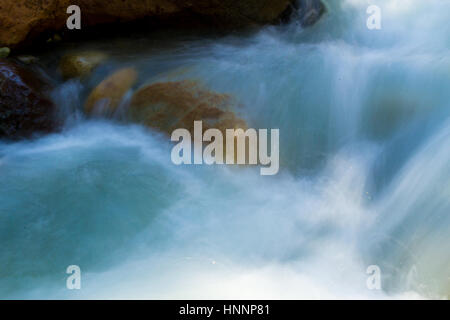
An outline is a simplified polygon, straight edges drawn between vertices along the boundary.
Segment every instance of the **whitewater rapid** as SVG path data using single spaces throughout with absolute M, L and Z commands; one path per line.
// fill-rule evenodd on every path
M 62 132 L 24 142 L 0 142 L 0 298 L 138 298 L 204 299 L 395 298 L 447 298 L 450 292 L 450 199 L 450 38 L 450 1 L 391 0 L 367 1 L 359 0 L 329 1 L 327 13 L 317 25 L 303 30 L 295 21 L 288 25 L 268 27 L 256 33 L 215 37 L 141 38 L 85 45 L 113 52 L 111 64 L 98 69 L 88 84 L 72 81 L 60 84 L 53 94 L 66 125 Z M 258 168 L 174 166 L 170 160 L 171 143 L 165 135 L 121 120 L 87 119 L 80 112 L 88 88 L 118 66 L 133 65 L 139 70 L 141 82 L 196 79 L 212 90 L 229 93 L 242 105 L 237 112 L 254 128 L 280 128 L 280 173 L 275 177 L 260 176 Z M 79 265 L 82 271 L 82 290 L 66 290 L 66 271 L 68 265 Z M 370 2 L 382 8 L 382 30 L 368 30 L 366 9 Z M 374 265 L 381 267 L 382 290 L 368 290 L 366 268 Z M 151 46 L 160 39 L 157 50 Z

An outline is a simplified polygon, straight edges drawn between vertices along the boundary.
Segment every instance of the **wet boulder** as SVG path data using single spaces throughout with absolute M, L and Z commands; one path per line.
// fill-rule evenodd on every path
M 231 96 L 211 91 L 207 89 L 195 81 L 186 80 L 174 82 L 161 82 L 147 85 L 138 90 L 133 96 L 130 103 L 130 116 L 133 121 L 161 131 L 170 134 L 176 129 L 181 128 L 188 129 L 193 135 L 194 121 L 202 121 L 204 131 L 213 128 L 220 129 L 224 134 L 226 129 L 247 128 L 246 122 L 235 114 L 232 107 L 235 104 Z
M 102 81 L 90 94 L 85 104 L 84 108 L 86 113 L 91 114 L 96 112 L 102 114 L 110 114 L 115 112 L 125 95 L 135 83 L 137 79 L 137 71 L 133 68 L 124 68 L 115 72 Z
M 101 52 L 93 51 L 88 51 L 84 52 L 72 53 L 63 56 L 60 62 L 59 69 L 64 79 L 77 78 L 83 78 L 89 76 L 94 69 L 107 59 L 107 55 Z
M 49 92 L 52 85 L 36 72 L 28 69 L 17 63 L 4 59 L 0 59 L 0 138 L 15 139 L 30 137 L 35 133 L 45 133 L 53 131 L 57 126 L 57 122 L 54 115 L 55 107 L 49 97 Z

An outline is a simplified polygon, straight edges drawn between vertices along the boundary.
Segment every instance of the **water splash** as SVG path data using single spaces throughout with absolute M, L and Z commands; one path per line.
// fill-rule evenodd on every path
M 328 12 L 316 26 L 303 30 L 296 24 L 267 28 L 253 35 L 240 34 L 219 38 L 168 38 L 155 34 L 136 39 L 94 45 L 113 53 L 111 63 L 97 70 L 89 83 L 64 83 L 54 92 L 63 117 L 71 119 L 63 132 L 28 142 L 0 144 L 0 241 L 5 249 L 0 252 L 0 297 L 39 298 L 362 298 L 441 298 L 449 295 L 449 209 L 448 166 L 450 79 L 448 1 L 378 1 L 383 11 L 383 29 L 377 32 L 366 29 L 366 7 L 371 0 L 327 1 Z M 150 81 L 197 79 L 213 90 L 232 94 L 242 105 L 242 114 L 253 128 L 280 128 L 282 171 L 277 177 L 260 177 L 256 168 L 176 167 L 170 162 L 170 147 L 164 135 L 134 125 L 116 121 L 87 120 L 80 112 L 89 89 L 115 67 L 131 63 L 140 71 L 140 85 Z M 65 290 L 66 266 L 78 263 L 83 271 L 83 290 L 76 292 Z M 377 293 L 366 288 L 366 266 L 377 264 L 382 269 L 383 291 Z M 154 39 L 162 39 L 156 49 Z

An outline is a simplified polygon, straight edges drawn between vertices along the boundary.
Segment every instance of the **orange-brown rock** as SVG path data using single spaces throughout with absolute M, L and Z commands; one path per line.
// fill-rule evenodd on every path
M 82 22 L 82 29 L 89 26 L 112 22 L 141 20 L 147 18 L 162 21 L 171 19 L 181 26 L 188 21 L 201 21 L 209 26 L 225 26 L 240 27 L 250 25 L 270 23 L 276 20 L 292 7 L 293 0 L 184 0 L 81 0 L 74 1 L 68 0 L 0 0 L 0 47 L 4 46 L 13 47 L 30 41 L 42 34 L 64 30 L 66 26 L 66 21 L 69 16 L 66 12 L 69 6 L 75 4 L 81 8 Z M 299 0 L 308 4 L 318 2 L 321 0 Z
M 247 128 L 246 122 L 240 118 L 236 116 L 232 109 L 233 100 L 229 95 L 213 92 L 208 90 L 201 85 L 194 81 L 186 80 L 184 81 L 157 83 L 148 85 L 138 90 L 133 96 L 130 103 L 130 118 L 134 121 L 170 134 L 176 129 L 181 128 L 188 129 L 193 135 L 194 121 L 202 121 L 204 130 L 215 128 L 221 130 L 224 134 L 226 129 Z
M 77 78 L 81 78 L 86 77 L 98 66 L 105 60 L 107 59 L 107 55 L 101 52 L 93 51 L 87 51 L 81 52 L 67 54 L 63 56 L 60 62 L 59 69 L 64 79 Z
M 89 114 L 95 111 L 96 107 L 101 108 L 104 113 L 110 114 L 114 112 L 120 104 L 124 96 L 127 92 L 135 83 L 137 79 L 137 71 L 133 68 L 124 68 L 115 72 L 100 83 L 90 94 L 85 104 L 85 112 Z

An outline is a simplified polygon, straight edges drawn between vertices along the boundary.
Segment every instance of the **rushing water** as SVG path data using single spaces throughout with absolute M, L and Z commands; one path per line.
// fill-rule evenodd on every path
M 243 34 L 220 37 L 167 36 L 157 34 L 105 42 L 85 43 L 85 47 L 101 48 L 112 55 L 110 62 L 97 70 L 87 84 L 74 81 L 59 84 L 53 95 L 67 124 L 62 132 L 26 142 L 0 143 L 0 297 L 37 298 L 445 298 L 450 294 L 450 107 L 450 0 L 374 0 L 382 9 L 382 30 L 372 31 L 366 28 L 368 0 L 329 0 L 327 13 L 315 27 L 302 30 L 297 23 L 267 28 L 255 34 Z M 211 89 L 232 94 L 243 106 L 238 112 L 253 128 L 280 128 L 280 172 L 276 177 L 260 176 L 257 168 L 202 167 L 177 167 L 170 162 L 170 146 L 167 137 L 137 125 L 110 120 L 88 120 L 81 114 L 82 104 L 90 88 L 112 70 L 123 65 L 133 65 L 140 71 L 140 82 L 161 80 L 198 79 Z M 82 290 L 66 290 L 66 269 L 68 265 L 80 265 L 82 272 Z M 382 291 L 368 290 L 366 268 L 378 264 L 382 275 Z M 51 73 L 59 53 L 41 57 Z

